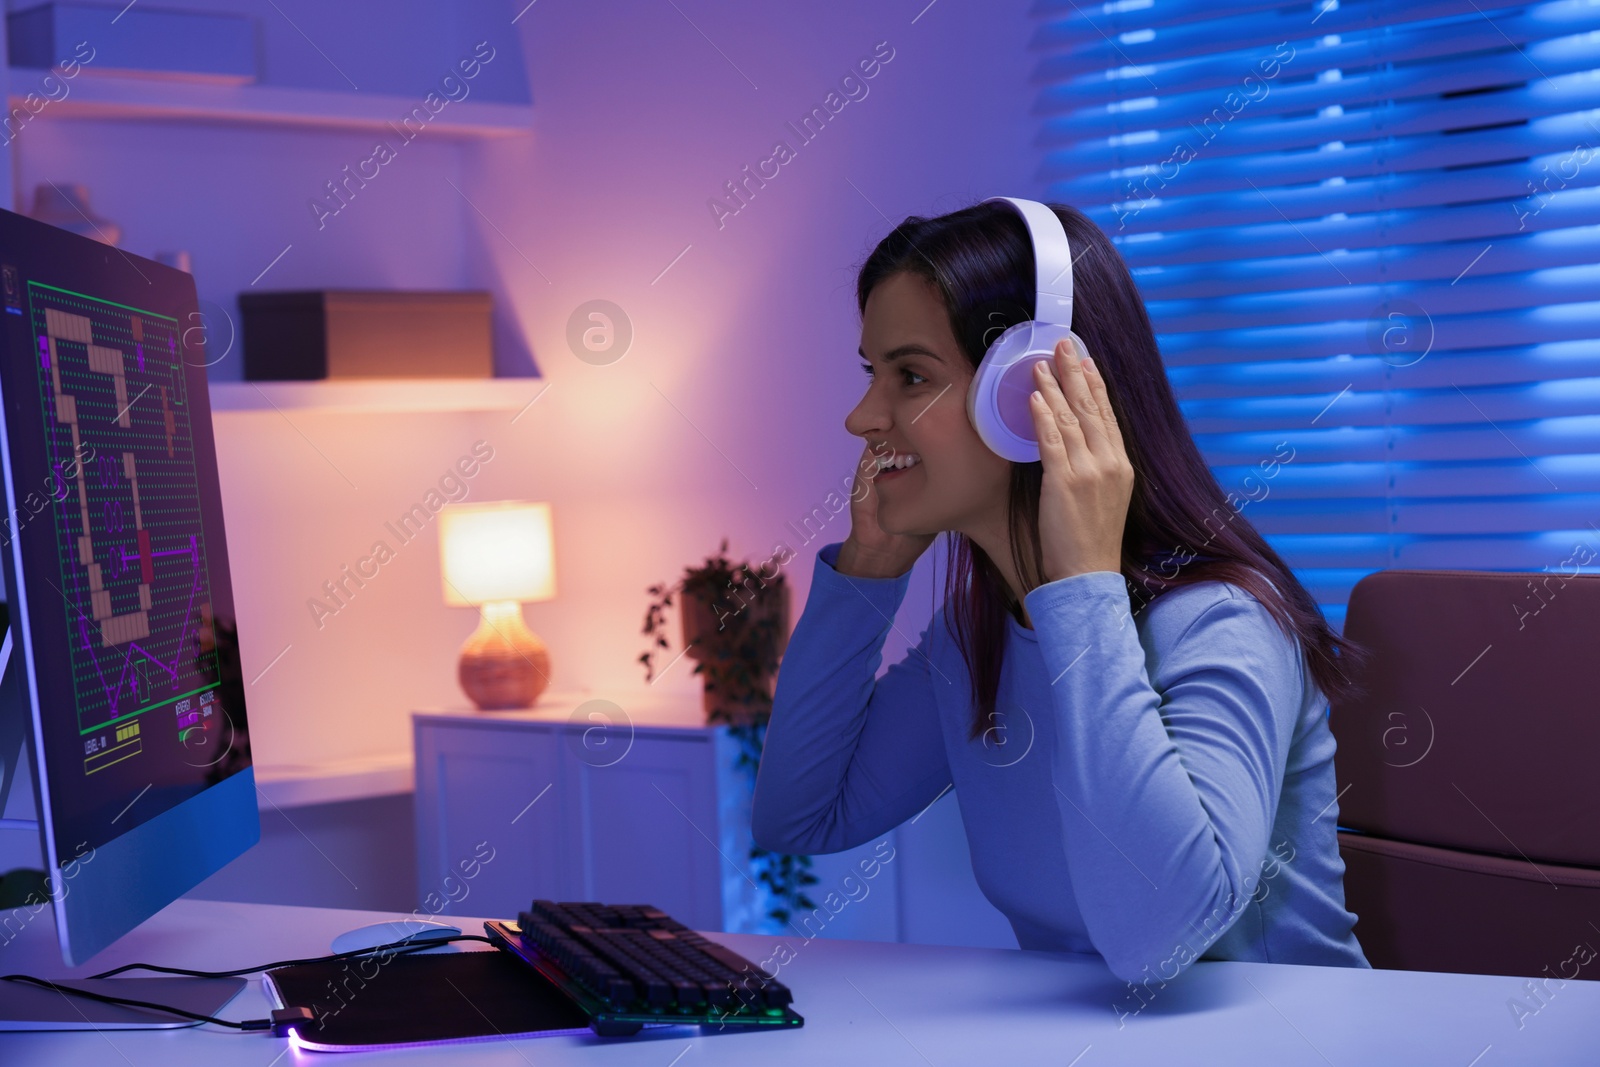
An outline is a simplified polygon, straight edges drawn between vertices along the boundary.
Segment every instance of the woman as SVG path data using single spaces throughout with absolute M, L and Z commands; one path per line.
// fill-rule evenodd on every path
M 877 246 L 858 274 L 857 295 L 868 389 L 845 423 L 866 444 L 852 497 L 850 536 L 820 549 L 806 607 L 790 639 L 777 682 L 751 816 L 757 846 L 804 855 L 840 851 L 867 842 L 915 816 L 953 785 L 962 810 L 978 885 L 1011 923 L 1021 948 L 1096 953 L 1127 982 L 1171 979 L 1196 957 L 1366 967 L 1343 896 L 1328 696 L 1352 693 L 1347 673 L 1366 653 L 1332 633 L 1311 597 L 1218 485 L 1186 429 L 1133 278 L 1106 236 L 1078 211 L 1052 203 L 1073 249 L 1074 328 L 1092 357 L 1082 366 L 1065 344 L 1037 368 L 1032 409 L 1042 460 L 1016 464 L 991 453 L 968 420 L 963 398 L 988 342 L 1034 308 L 1034 257 L 1023 222 L 1005 205 L 988 201 L 938 218 L 910 217 Z M 873 681 L 913 564 L 941 531 L 950 534 L 946 602 L 911 653 Z M 1263 456 L 1262 479 L 1275 477 L 1285 456 Z

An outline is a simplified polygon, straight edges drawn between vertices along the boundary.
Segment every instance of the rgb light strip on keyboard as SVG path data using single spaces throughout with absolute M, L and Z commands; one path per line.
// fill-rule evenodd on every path
M 490 939 L 534 967 L 590 1016 L 592 1030 L 603 1036 L 628 1036 L 647 1025 L 699 1025 L 703 1027 L 793 1027 L 805 1020 L 790 1008 L 791 992 L 744 957 L 690 929 L 649 905 L 610 905 L 537 901 L 514 922 L 490 921 L 484 925 Z

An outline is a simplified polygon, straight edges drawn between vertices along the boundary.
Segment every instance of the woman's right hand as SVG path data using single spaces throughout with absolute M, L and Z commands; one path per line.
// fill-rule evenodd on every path
M 835 568 L 839 573 L 857 577 L 892 578 L 905 574 L 933 541 L 936 535 L 896 534 L 882 530 L 877 521 L 878 497 L 872 476 L 877 468 L 877 455 L 868 444 L 856 468 L 852 488 L 850 509 L 852 529 L 836 556 Z

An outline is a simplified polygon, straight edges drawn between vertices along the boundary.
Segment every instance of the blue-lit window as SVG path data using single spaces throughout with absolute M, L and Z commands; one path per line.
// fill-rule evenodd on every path
M 1133 0 L 1096 4 L 1041 0 L 1037 9 L 1046 197 L 1083 208 L 1116 242 L 1144 292 L 1171 379 L 1197 441 L 1225 490 L 1292 448 L 1266 493 L 1241 509 L 1294 568 L 1339 628 L 1351 588 L 1367 572 L 1394 567 L 1568 572 L 1600 550 L 1600 0 L 1555 0 L 1545 3 L 1315 0 L 1297 5 L 1240 0 Z

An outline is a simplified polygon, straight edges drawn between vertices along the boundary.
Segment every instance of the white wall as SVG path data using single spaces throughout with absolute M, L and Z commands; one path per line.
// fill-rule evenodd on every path
M 720 2 L 684 9 L 760 87 L 754 88 L 670 5 L 591 6 L 538 3 L 519 22 L 535 106 L 531 137 L 440 150 L 375 197 L 323 256 L 283 260 L 273 278 L 280 287 L 328 284 L 354 272 L 374 283 L 484 285 L 499 290 L 532 355 L 549 393 L 512 425 L 510 412 L 443 415 L 255 414 L 222 416 L 217 426 L 248 676 L 291 648 L 253 689 L 253 730 L 263 762 L 299 760 L 309 739 L 330 757 L 404 748 L 409 707 L 459 701 L 452 667 L 472 614 L 440 603 L 436 542 L 409 544 L 347 608 L 318 630 L 305 603 L 480 438 L 496 452 L 472 484 L 472 498 L 526 497 L 554 502 L 560 599 L 526 608 L 530 623 L 551 645 L 554 688 L 638 689 L 647 587 L 711 553 L 725 534 L 737 554 L 765 557 L 780 539 L 800 551 L 789 573 L 803 595 L 815 552 L 787 528 L 839 485 L 861 449 L 841 423 L 862 389 L 852 270 L 879 238 L 905 214 L 947 211 L 988 194 L 1034 191 L 1025 4 L 935 5 L 913 26 L 914 4 L 891 14 L 837 2 L 800 11 Z M 895 58 L 739 215 L 718 230 L 705 202 L 826 94 L 853 63 L 887 39 Z M 621 304 L 636 330 L 631 351 L 609 367 L 579 361 L 564 340 L 569 312 L 597 296 Z M 304 186 L 288 176 L 273 180 L 259 208 L 231 215 L 243 229 L 270 229 L 269 213 L 301 210 Z M 436 194 L 459 153 L 455 179 L 489 219 Z M 659 683 L 692 699 L 698 685 L 683 661 Z M 932 592 L 924 581 L 907 596 L 909 617 L 928 618 Z M 318 163 L 285 158 L 272 165 L 317 175 Z M 460 227 L 463 247 L 453 254 L 444 233 Z M 197 268 L 230 243 L 196 252 Z M 441 258 L 399 252 L 408 242 Z M 217 139 L 264 137 L 226 130 Z M 896 634 L 885 660 L 904 651 Z
M 510 412 L 414 415 L 275 412 L 218 415 L 217 436 L 246 678 L 284 654 L 249 691 L 255 758 L 266 765 L 407 749 L 411 707 L 458 703 L 455 650 L 474 624 L 471 612 L 442 605 L 433 534 L 404 548 L 348 606 L 319 629 L 306 603 L 481 438 L 496 452 L 471 484 L 471 497 L 551 500 L 556 522 L 559 599 L 526 608 L 529 623 L 551 646 L 554 688 L 618 695 L 641 687 L 647 588 L 712 553 L 725 535 L 734 554 L 762 559 L 782 540 L 800 553 L 787 570 L 800 605 L 818 546 L 848 533 L 847 514 L 809 545 L 786 526 L 841 487 L 862 447 L 841 425 L 862 390 L 853 273 L 875 242 L 907 214 L 939 214 L 993 194 L 1036 195 L 1031 29 L 1025 1 L 779 4 L 704 0 L 591 4 L 541 0 L 511 24 L 519 4 L 476 3 L 449 17 L 446 3 L 328 5 L 280 0 L 278 6 L 328 55 L 321 59 L 269 4 L 258 4 L 275 78 L 337 91 L 344 84 L 333 64 L 387 92 L 417 91 L 462 41 L 522 42 L 534 117 L 529 135 L 509 140 L 419 143 L 323 230 L 314 230 L 306 200 L 372 139 L 359 133 L 71 120 L 34 124 L 20 141 L 19 190 L 45 178 L 89 183 L 97 210 L 123 224 L 130 250 L 190 249 L 202 294 L 224 307 L 284 245 L 294 245 L 261 286 L 490 287 L 502 307 L 501 367 L 536 371 L 542 380 L 507 387 L 550 392 L 513 425 Z M 636 334 L 626 357 L 606 367 L 580 361 L 566 343 L 567 319 L 579 304 L 600 297 L 622 306 Z M 894 56 L 811 144 L 800 145 L 786 124 L 811 110 L 882 41 Z M 720 229 L 706 202 L 784 138 L 797 156 Z M 934 594 L 925 558 L 884 657 L 894 663 L 930 615 Z M 699 681 L 682 661 L 657 686 L 696 701 Z M 233 378 L 237 351 L 215 373 Z

